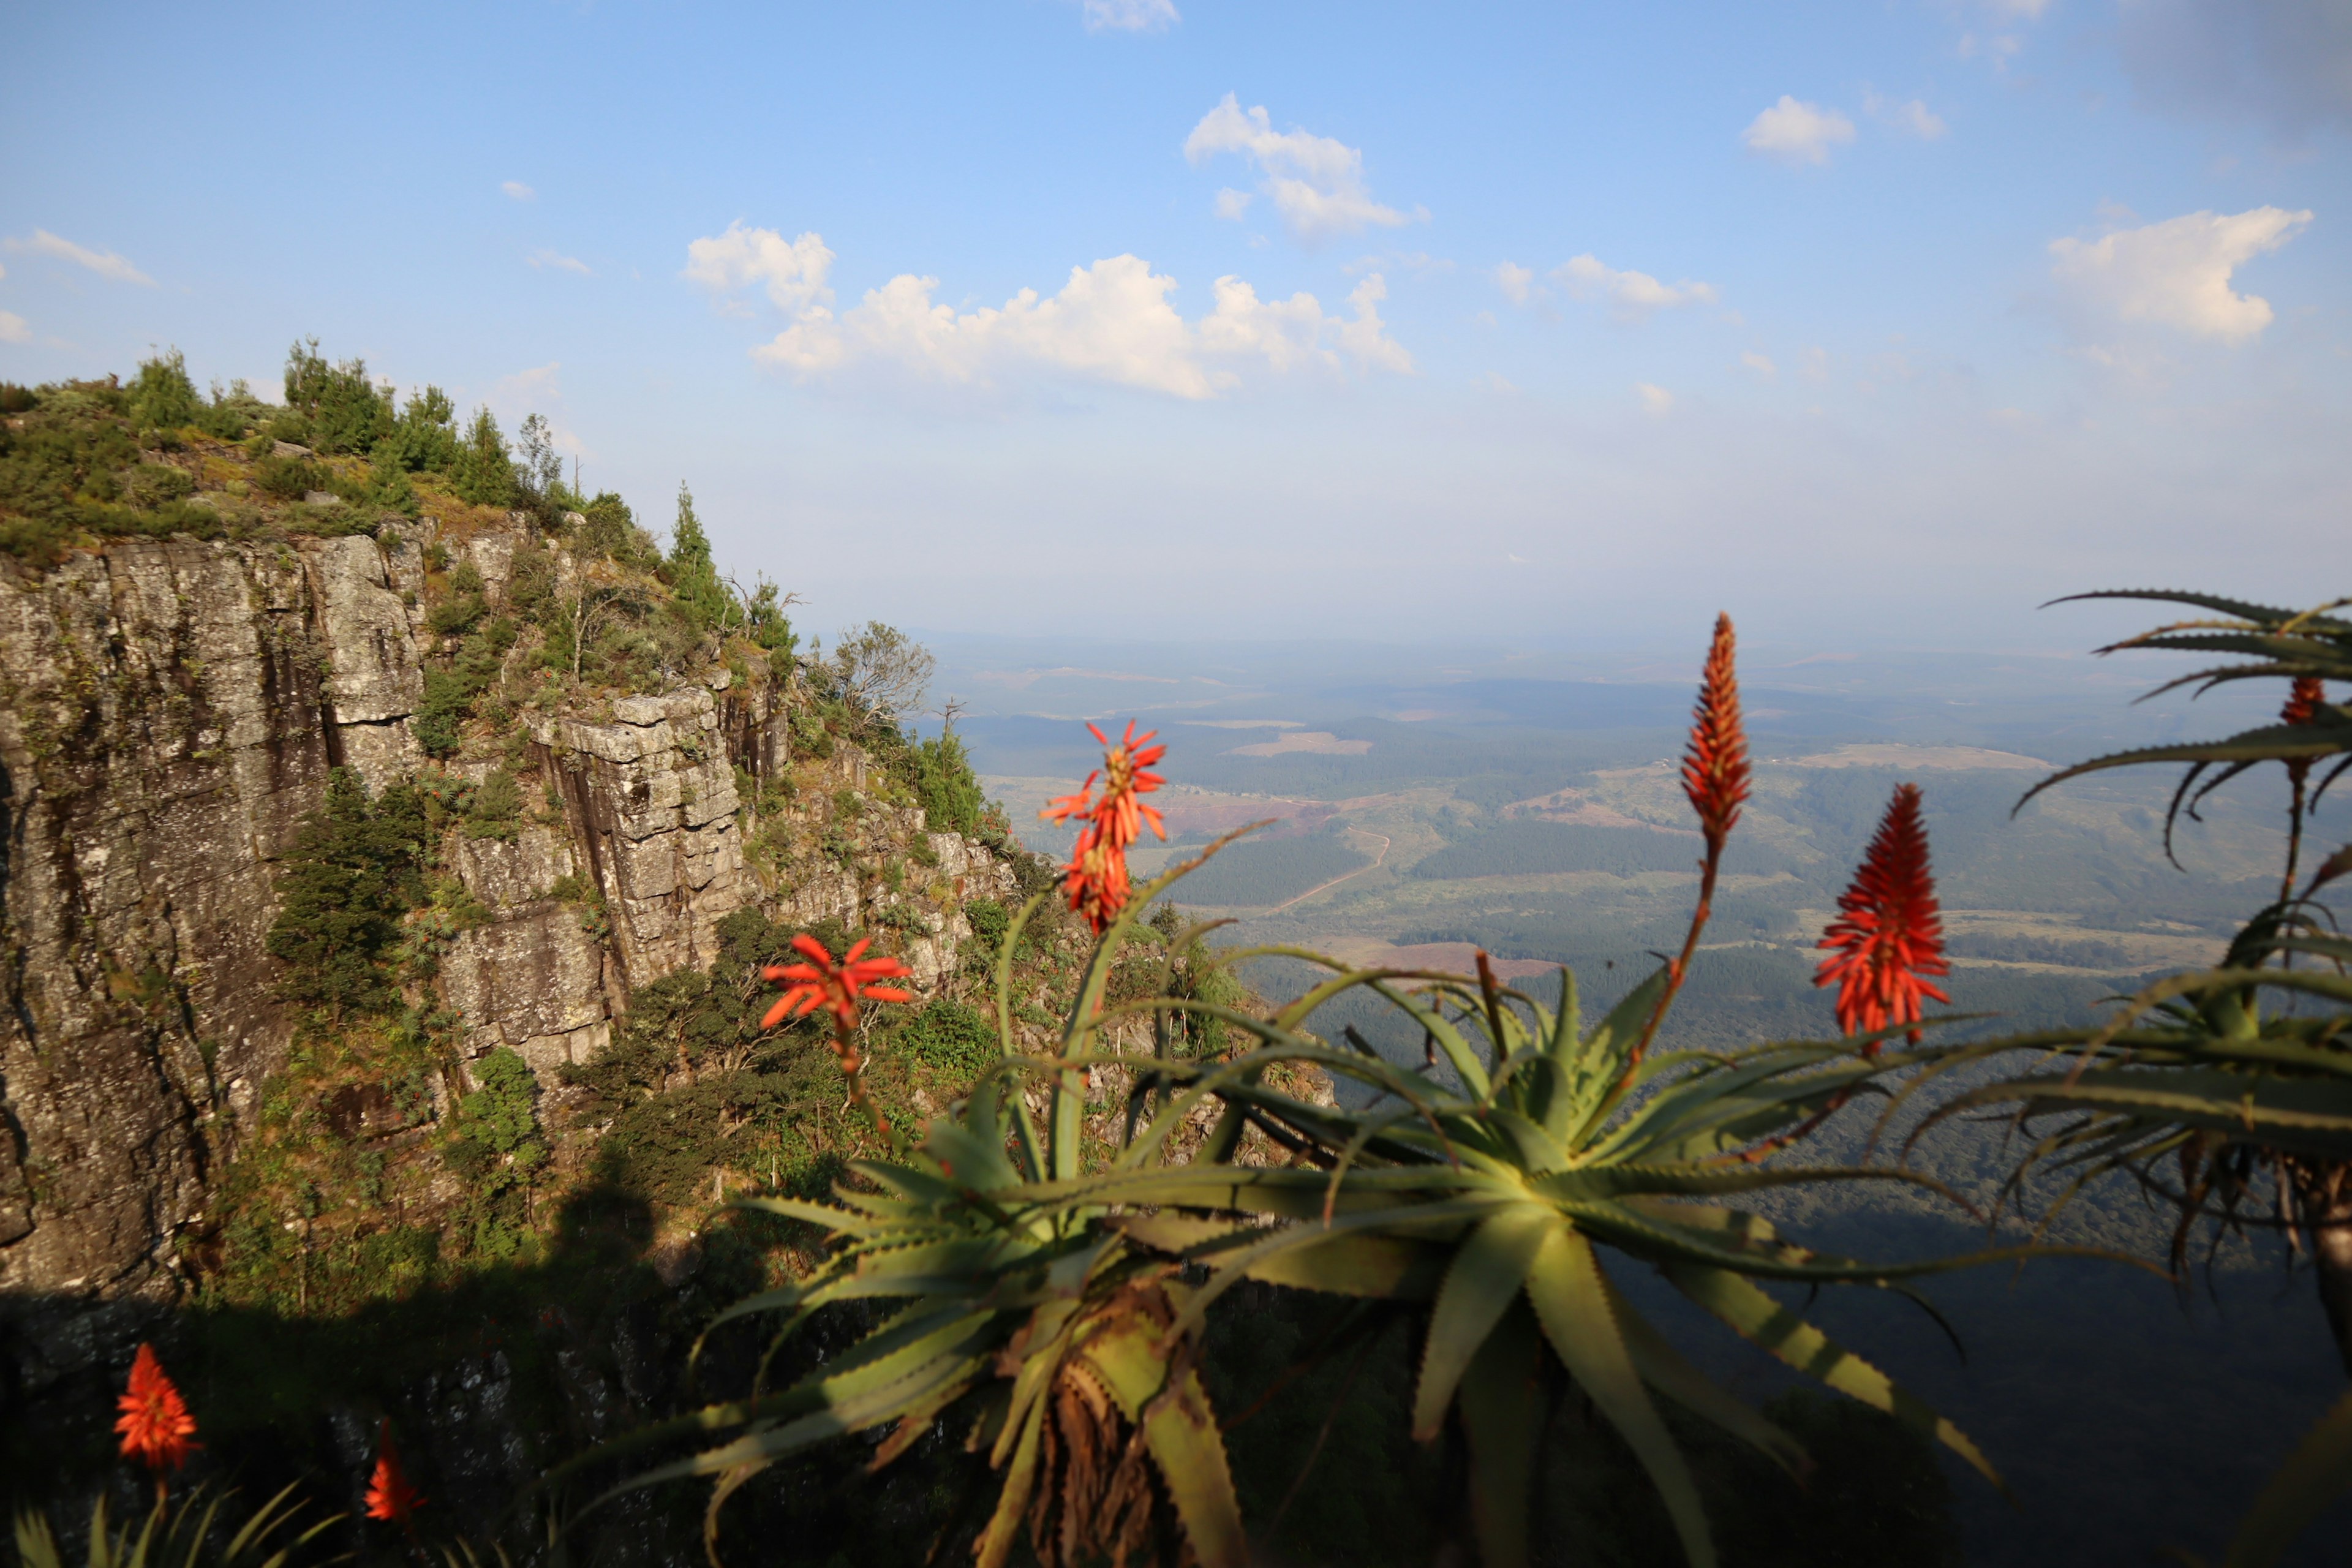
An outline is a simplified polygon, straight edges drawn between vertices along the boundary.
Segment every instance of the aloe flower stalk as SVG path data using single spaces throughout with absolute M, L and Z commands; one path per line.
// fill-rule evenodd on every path
M 1819 946 L 1834 953 L 1819 966 L 1815 985 L 1839 984 L 1836 1010 L 1840 1026 L 1849 1035 L 1918 1022 L 1927 998 L 1948 1005 L 1951 998 L 1927 977 L 1949 973 L 1916 784 L 1898 784 L 1877 832 Z M 1883 1042 L 1872 1040 L 1863 1050 L 1875 1057 Z M 1907 1037 L 1916 1046 L 1923 1036 L 1916 1027 Z

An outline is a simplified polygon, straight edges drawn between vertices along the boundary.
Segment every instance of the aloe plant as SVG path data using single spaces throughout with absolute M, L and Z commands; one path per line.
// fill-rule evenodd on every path
M 1903 1289 L 1908 1278 L 2019 1253 L 1869 1264 L 1808 1250 L 1727 1199 L 1799 1182 L 1926 1179 L 1890 1170 L 1804 1168 L 1771 1159 L 1858 1089 L 1919 1059 L 1909 1052 L 1864 1058 L 1854 1041 L 1786 1043 L 1735 1053 L 1638 1051 L 1669 977 L 1663 968 L 1588 1029 L 1566 970 L 1559 1009 L 1480 976 L 1342 968 L 1301 952 L 1261 949 L 1326 964 L 1332 977 L 1267 1017 L 1212 1002 L 1164 995 L 1106 1006 L 1104 986 L 1123 942 L 1167 942 L 1172 958 L 1199 932 L 1157 933 L 1135 917 L 1198 859 L 1155 882 L 1105 932 L 1084 972 L 1055 1058 L 1019 1056 L 1011 1040 L 1009 933 L 998 981 L 1004 1060 L 900 1160 L 865 1162 L 830 1204 L 749 1197 L 740 1205 L 824 1226 L 836 1249 L 809 1278 L 735 1304 L 719 1321 L 782 1313 L 778 1345 L 824 1308 L 859 1300 L 896 1305 L 867 1336 L 803 1379 L 646 1428 L 562 1471 L 669 1443 L 701 1446 L 623 1481 L 613 1492 L 693 1477 L 710 1479 L 709 1540 L 726 1497 L 765 1467 L 838 1436 L 888 1426 L 877 1466 L 947 1419 L 1003 1479 L 974 1553 L 984 1568 L 1005 1563 L 1023 1530 L 1048 1568 L 1097 1553 L 1150 1556 L 1178 1533 L 1203 1568 L 1245 1562 L 1246 1542 L 1216 1421 L 1194 1369 L 1206 1312 L 1239 1279 L 1427 1306 L 1428 1324 L 1414 1410 L 1415 1434 L 1433 1438 L 1455 1420 L 1469 1447 L 1474 1528 L 1488 1568 L 1526 1563 L 1534 1456 L 1548 1411 L 1534 1374 L 1555 1363 L 1626 1437 L 1660 1489 L 1692 1563 L 1716 1561 L 1704 1505 L 1655 1403 L 1658 1395 L 1753 1444 L 1794 1474 L 1806 1463 L 1795 1441 L 1701 1373 L 1627 1301 L 1612 1268 L 1649 1265 L 1735 1331 L 1825 1384 L 1930 1434 L 1997 1484 L 1992 1466 L 1958 1429 L 1769 1293 L 1769 1283 Z M 1306 1031 L 1318 1007 L 1360 987 L 1402 1010 L 1444 1054 L 1440 1074 L 1405 1072 L 1356 1043 L 1335 1048 Z M 1085 1073 L 1110 1066 L 1133 1075 L 1128 1137 L 1086 1159 Z M 1254 1046 L 1217 1061 L 1167 1055 L 1171 1017 L 1188 1013 L 1242 1033 Z M 1318 1104 L 1276 1086 L 1282 1071 L 1307 1066 L 1360 1081 L 1380 1096 L 1362 1111 Z M 1103 1048 L 1108 1029 L 1150 1016 L 1163 1053 L 1142 1058 Z M 1204 1105 L 1218 1111 L 1205 1145 L 1171 1163 L 1171 1142 Z M 1252 1163 L 1250 1128 L 1292 1164 Z M 1043 1126 L 1022 1090 L 1045 1079 Z
M 174 1506 L 159 1501 L 135 1531 L 130 1523 L 111 1525 L 103 1497 L 93 1505 L 86 1556 L 89 1568 L 282 1568 L 343 1516 L 325 1517 L 289 1537 L 304 1505 L 291 1497 L 296 1488 L 289 1486 L 267 1501 L 219 1541 L 215 1531 L 227 1525 L 221 1514 L 236 1494 L 198 1489 Z M 66 1560 L 46 1514 L 26 1510 L 14 1518 L 14 1536 L 20 1568 L 66 1568 Z
M 2178 1207 L 2169 1262 L 2185 1273 L 2189 1238 L 2201 1219 L 2227 1226 L 2274 1224 L 2310 1246 L 2319 1297 L 2347 1373 L 2352 1373 L 2352 942 L 2338 933 L 2319 892 L 2352 870 L 2352 846 L 2335 851 L 2296 889 L 2304 832 L 2320 795 L 2352 765 L 2352 710 L 2326 700 L 2325 680 L 2352 683 L 2352 622 L 2332 614 L 2352 599 L 2299 613 L 2195 593 L 2135 592 L 2078 595 L 2174 602 L 2210 612 L 2210 617 L 2170 624 L 2100 650 L 2154 648 L 2241 659 L 2190 671 L 2148 694 L 2268 679 L 2291 682 L 2279 721 L 2216 740 L 2116 752 L 2056 772 L 2021 798 L 2093 772 L 2139 764 L 2186 764 L 2164 822 L 2168 855 L 2177 824 L 2222 784 L 2267 762 L 2280 764 L 2290 786 L 2282 894 L 2245 923 L 2215 967 L 2166 976 L 2128 999 L 2103 1026 L 2007 1037 L 1947 1051 L 1905 1094 L 1966 1063 L 2032 1050 L 2037 1064 L 1947 1100 L 1922 1123 L 1999 1106 L 2035 1133 L 2009 1178 L 2011 1196 L 2038 1170 L 2066 1178 L 2048 1209 L 2053 1215 L 2095 1178 L 2121 1172 Z M 2352 1396 L 2322 1420 L 2267 1489 L 2230 1547 L 2229 1568 L 2272 1563 L 2331 1496 L 2352 1485 Z

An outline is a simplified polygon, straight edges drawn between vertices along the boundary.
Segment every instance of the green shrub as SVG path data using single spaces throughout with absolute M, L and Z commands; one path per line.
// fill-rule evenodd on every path
M 254 484 L 265 493 L 284 500 L 299 500 L 307 492 L 327 489 L 331 478 L 322 466 L 305 458 L 278 457 L 273 454 L 265 454 L 255 463 Z
M 194 491 L 194 481 L 180 468 L 165 464 L 141 464 L 131 471 L 125 482 L 126 498 L 135 506 L 151 509 L 185 498 Z
M 28 412 L 39 405 L 39 397 L 33 390 L 15 383 L 0 382 L 0 415 L 15 415 Z
M 373 803 L 357 773 L 339 767 L 331 775 L 326 802 L 299 829 L 278 878 L 278 914 L 267 939 L 267 951 L 287 965 L 280 989 L 293 1002 L 326 1010 L 335 1016 L 395 1011 L 399 1000 L 390 959 L 401 934 L 401 917 L 426 900 L 424 871 L 430 837 L 424 798 L 412 786 L 395 784 Z
M 935 1069 L 962 1077 L 973 1076 L 996 1061 L 1001 1054 L 993 1027 L 979 1011 L 944 997 L 931 1001 L 906 1025 L 899 1040 L 912 1056 Z
M 143 430 L 175 429 L 196 423 L 201 406 L 196 390 L 187 375 L 182 353 L 175 348 L 141 363 L 129 392 L 128 413 L 135 426 Z
M 908 748 L 913 787 L 930 830 L 972 836 L 978 833 L 985 795 L 960 737 L 950 729 L 938 737 Z
M 502 769 L 492 772 L 472 793 L 464 823 L 467 837 L 511 841 L 518 837 L 521 798 L 519 784 L 511 773 Z

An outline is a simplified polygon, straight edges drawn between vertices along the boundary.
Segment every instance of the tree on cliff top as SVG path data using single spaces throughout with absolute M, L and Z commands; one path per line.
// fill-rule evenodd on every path
M 707 535 L 695 511 L 690 490 L 682 481 L 679 491 L 677 515 L 663 572 L 680 609 L 698 631 L 706 632 L 720 627 L 728 618 L 732 598 L 717 574 Z

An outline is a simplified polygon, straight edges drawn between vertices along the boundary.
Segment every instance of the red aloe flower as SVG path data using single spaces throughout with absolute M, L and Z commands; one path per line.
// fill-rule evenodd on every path
M 834 1014 L 838 1032 L 856 1026 L 860 999 L 893 1002 L 911 1001 L 911 994 L 898 989 L 870 984 L 874 981 L 909 976 L 912 972 L 897 958 L 862 959 L 871 939 L 861 939 L 835 963 L 828 948 L 804 932 L 793 938 L 793 947 L 809 961 L 802 964 L 768 966 L 762 973 L 767 981 L 791 984 L 762 1019 L 761 1027 L 772 1027 L 788 1016 L 802 1017 L 821 1007 Z
M 427 1501 L 424 1495 L 409 1482 L 400 1464 L 386 1419 L 381 1428 L 379 1455 L 365 1498 L 365 1514 L 369 1519 L 409 1524 L 415 1510 Z
M 1718 850 L 1740 816 L 1739 807 L 1749 795 L 1749 771 L 1735 668 L 1735 639 L 1732 623 L 1727 613 L 1718 616 L 1696 703 L 1683 772 L 1685 792 L 1700 820 L 1710 850 Z
M 118 1400 L 121 1414 L 114 1429 L 122 1436 L 121 1455 L 136 1455 L 159 1479 L 166 1469 L 176 1470 L 184 1465 L 190 1451 L 202 1447 L 192 1440 L 198 1427 L 171 1378 L 164 1373 L 152 1344 L 142 1342 L 134 1360 L 126 1391 Z
M 2323 681 L 2317 678 L 2305 676 L 2294 678 L 2289 696 L 2283 708 L 2280 717 L 2281 722 L 2287 725 L 2303 725 L 2315 722 L 2318 709 L 2325 699 Z
M 1926 997 L 1948 1005 L 1949 997 L 1925 976 L 1948 974 L 1916 784 L 1898 784 L 1882 823 L 1819 946 L 1837 952 L 1818 968 L 1816 985 L 1839 984 L 1836 1010 L 1840 1026 L 1849 1035 L 1920 1020 Z M 1874 1040 L 1864 1051 L 1874 1057 L 1882 1043 Z M 1908 1032 L 1913 1044 L 1921 1040 L 1920 1030 Z
M 1087 728 L 1106 749 L 1104 767 L 1089 774 L 1078 793 L 1051 800 L 1039 816 L 1063 822 L 1076 816 L 1087 820 L 1073 847 L 1071 861 L 1064 867 L 1065 887 L 1072 910 L 1083 915 L 1097 935 L 1108 927 L 1124 907 L 1131 887 L 1125 853 L 1147 824 L 1163 840 L 1166 836 L 1160 812 L 1138 798 L 1161 787 L 1165 778 L 1147 770 L 1165 754 L 1166 745 L 1150 745 L 1157 731 L 1136 734 L 1136 721 L 1130 721 L 1120 742 L 1114 742 L 1091 722 Z M 1103 792 L 1097 799 L 1092 793 L 1097 779 L 1103 779 Z

